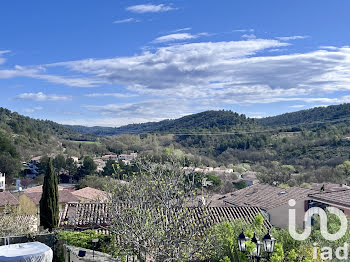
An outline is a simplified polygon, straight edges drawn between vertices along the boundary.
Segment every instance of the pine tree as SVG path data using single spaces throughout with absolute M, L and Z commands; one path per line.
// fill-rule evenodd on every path
M 59 216 L 58 193 L 58 180 L 53 170 L 52 161 L 53 160 L 49 159 L 46 170 L 43 187 L 41 200 L 40 201 L 40 225 L 44 227 L 45 229 L 49 229 L 50 231 L 54 228 L 58 226 Z

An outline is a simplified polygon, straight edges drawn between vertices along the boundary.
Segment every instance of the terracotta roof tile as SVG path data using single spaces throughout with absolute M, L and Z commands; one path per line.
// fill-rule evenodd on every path
M 13 205 L 18 205 L 20 204 L 16 197 L 14 196 L 9 192 L 0 192 L 0 206 L 2 207 L 8 205 L 15 206 Z
M 29 193 L 38 192 L 42 192 L 42 185 L 38 185 L 40 186 L 37 186 L 29 188 L 23 190 L 23 192 Z M 60 190 L 64 190 L 65 188 L 59 185 L 58 184 L 58 188 L 59 192 Z
M 106 203 L 71 203 L 66 205 L 65 209 L 61 214 L 59 225 L 65 228 L 96 228 L 99 226 L 106 226 L 110 225 L 112 218 L 110 214 L 110 205 Z M 247 223 L 252 223 L 257 214 L 261 214 L 261 210 L 256 207 L 237 207 L 228 206 L 224 207 L 191 207 L 191 214 L 189 220 L 196 224 L 203 219 L 205 214 L 207 222 L 205 226 L 209 227 L 214 224 L 226 221 L 232 221 L 236 219 L 241 219 Z M 264 224 L 264 228 L 270 228 L 271 224 L 265 219 Z
M 60 203 L 79 202 L 80 200 L 70 192 L 67 190 L 59 190 L 59 203 Z M 31 193 L 25 192 L 24 194 L 29 198 L 38 206 L 42 195 L 42 192 L 29 192 Z
M 101 200 L 105 200 L 107 197 L 107 193 L 103 191 L 93 188 L 89 187 L 85 187 L 85 188 L 72 192 L 75 196 L 90 200 L 96 200 L 100 199 Z
M 342 206 L 350 207 L 350 190 L 348 189 L 346 189 L 341 191 L 325 192 L 320 192 L 312 194 L 309 195 L 309 197 L 316 200 L 323 201 L 330 203 L 336 204 Z
M 300 200 L 306 198 L 312 193 L 317 193 L 314 190 L 297 187 L 286 188 L 282 188 L 274 186 L 263 184 L 256 184 L 234 192 L 229 195 L 231 196 L 222 199 L 224 203 L 231 205 L 238 206 L 256 206 L 262 209 L 267 210 L 283 205 L 288 204 L 289 199 Z

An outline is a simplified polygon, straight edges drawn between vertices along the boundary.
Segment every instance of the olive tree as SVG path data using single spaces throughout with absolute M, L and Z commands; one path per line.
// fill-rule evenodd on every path
M 141 173 L 129 178 L 129 183 L 123 185 L 117 184 L 111 191 L 110 195 L 112 222 L 111 231 L 115 233 L 118 244 L 122 250 L 133 256 L 137 256 L 138 260 L 143 261 L 150 259 L 153 261 L 178 261 L 192 258 L 201 248 L 201 237 L 205 222 L 205 215 L 202 214 L 202 219 L 194 219 L 192 202 L 196 196 L 193 185 L 193 181 L 190 181 L 179 164 L 172 162 L 164 164 L 154 163 L 147 161 L 143 161 L 138 164 Z

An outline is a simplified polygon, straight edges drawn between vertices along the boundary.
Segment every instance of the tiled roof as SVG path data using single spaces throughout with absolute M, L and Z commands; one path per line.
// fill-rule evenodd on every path
M 312 194 L 309 195 L 310 198 L 320 201 L 324 201 L 330 203 L 331 203 L 342 206 L 350 207 L 350 190 L 348 189 L 346 189 L 341 191 L 325 192 L 320 192 Z
M 67 190 L 59 190 L 59 203 L 60 203 L 79 202 L 80 200 L 70 192 Z M 42 192 L 31 192 L 29 193 L 25 192 L 24 194 L 29 198 L 38 206 L 42 195 Z
M 299 200 L 306 198 L 310 193 L 317 193 L 314 190 L 296 187 L 286 188 L 281 188 L 274 186 L 263 184 L 257 184 L 234 192 L 230 194 L 230 196 L 223 199 L 222 198 L 223 202 L 229 205 L 240 206 L 256 206 L 262 209 L 268 210 L 279 206 L 287 204 L 290 199 Z
M 329 183 L 310 183 L 311 189 L 313 189 L 317 191 L 321 191 L 321 188 L 324 187 L 324 189 L 326 192 L 337 191 L 342 191 L 348 189 L 350 189 L 350 187 L 346 185 L 341 184 Z
M 20 204 L 16 197 L 14 197 L 10 192 L 6 192 L 6 191 L 4 192 L 0 192 L 0 206 L 2 207 L 8 205 L 12 206 Z
M 107 196 L 106 192 L 93 188 L 89 187 L 85 187 L 85 188 L 72 192 L 75 196 L 83 198 L 90 200 L 96 200 L 101 199 L 99 200 L 104 200 L 108 197 Z
M 61 215 L 59 226 L 66 228 L 85 228 L 83 227 L 95 228 L 99 226 L 107 226 L 111 224 L 110 205 L 106 203 L 73 203 L 71 204 L 67 204 Z M 241 219 L 246 222 L 249 223 L 253 222 L 256 215 L 261 213 L 260 209 L 256 207 L 237 207 L 228 206 L 224 207 L 190 207 L 191 213 L 189 221 L 195 221 L 196 224 L 203 219 L 205 214 L 207 222 L 206 226 L 210 226 L 216 223 L 227 221 L 232 221 L 236 219 Z M 265 220 L 264 225 L 265 228 L 270 228 L 271 226 L 269 222 Z
M 22 191 L 27 193 L 40 192 L 41 194 L 42 190 L 42 185 L 38 185 L 40 186 L 37 186 L 25 189 Z M 59 192 L 60 190 L 64 190 L 65 188 L 59 185 L 58 184 L 58 188 Z

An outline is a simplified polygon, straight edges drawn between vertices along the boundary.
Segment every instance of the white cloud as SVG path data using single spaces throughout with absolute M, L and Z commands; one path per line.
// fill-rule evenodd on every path
M 40 106 L 38 106 L 36 107 L 23 109 L 22 111 L 25 113 L 33 113 L 37 111 L 43 110 L 44 108 Z
M 171 34 L 163 36 L 157 38 L 152 42 L 156 43 L 160 43 L 171 42 L 188 40 L 197 38 L 201 36 L 206 35 L 206 33 L 203 33 L 195 35 L 188 33 L 173 33 L 175 34 Z
M 139 95 L 137 94 L 125 93 L 90 93 L 92 94 L 87 94 L 84 96 L 89 97 L 109 97 L 122 98 L 126 98 L 135 97 Z
M 338 50 L 338 47 L 332 46 L 320 46 L 320 49 L 334 50 Z
M 291 108 L 303 108 L 307 105 L 290 105 L 292 106 L 288 106 Z
M 149 4 L 143 4 L 139 5 L 136 5 L 127 7 L 126 10 L 131 12 L 138 13 L 151 13 L 164 12 L 174 10 L 176 9 L 172 7 L 162 4 L 157 5 Z
M 193 29 L 191 27 L 187 27 L 185 28 L 181 28 L 171 31 L 171 33 L 176 33 L 185 31 L 189 31 Z
M 241 41 L 205 42 L 180 44 L 159 47 L 136 55 L 104 59 L 89 59 L 70 61 L 35 67 L 17 67 L 12 70 L 0 70 L 0 77 L 7 77 L 24 76 L 46 80 L 72 86 L 111 84 L 119 86 L 116 90 L 120 91 L 120 87 L 124 87 L 126 93 L 138 94 L 143 100 L 153 97 L 153 102 L 142 101 L 125 105 L 90 105 L 85 108 L 101 114 L 122 117 L 126 114 L 131 118 L 172 118 L 180 115 L 209 109 L 226 108 L 233 104 L 246 105 L 280 102 L 297 102 L 294 104 L 313 103 L 328 104 L 335 103 L 350 102 L 350 97 L 345 96 L 337 98 L 333 93 L 350 91 L 350 47 L 339 47 L 335 49 L 319 49 L 314 51 L 295 54 L 273 53 L 268 52 L 274 49 L 288 48 L 290 44 L 276 39 L 250 39 Z M 65 77 L 49 74 L 50 68 L 55 68 L 67 72 Z
M 66 101 L 71 100 L 71 96 L 65 96 L 53 94 L 45 94 L 41 92 L 37 92 L 39 93 L 24 93 L 16 96 L 15 98 L 17 99 L 24 100 L 28 100 L 40 102 L 47 101 Z
M 1 64 L 5 63 L 6 59 L 1 56 L 4 54 L 10 53 L 10 50 L 0 50 L 0 64 Z
M 308 36 L 302 36 L 296 35 L 298 36 L 291 36 L 279 37 L 275 37 L 278 39 L 282 41 L 287 41 L 300 39 L 304 39 L 310 37 Z
M 122 104 L 93 105 L 86 105 L 85 107 L 90 111 L 97 112 L 104 116 L 123 117 L 136 117 L 145 118 L 150 117 L 159 119 L 176 118 L 195 112 L 197 110 L 201 110 L 202 108 L 192 104 L 190 100 L 184 99 L 178 99 L 171 98 L 167 99 L 156 99 L 138 102 Z
M 118 24 L 127 23 L 135 23 L 140 21 L 134 18 L 126 18 L 128 19 L 117 20 L 112 23 Z
M 241 36 L 243 37 L 241 38 L 250 39 L 256 39 L 256 35 L 254 34 L 245 34 Z
M 237 30 L 232 30 L 232 32 L 240 32 L 242 33 L 247 32 L 252 33 L 256 30 L 252 29 L 235 29 Z

